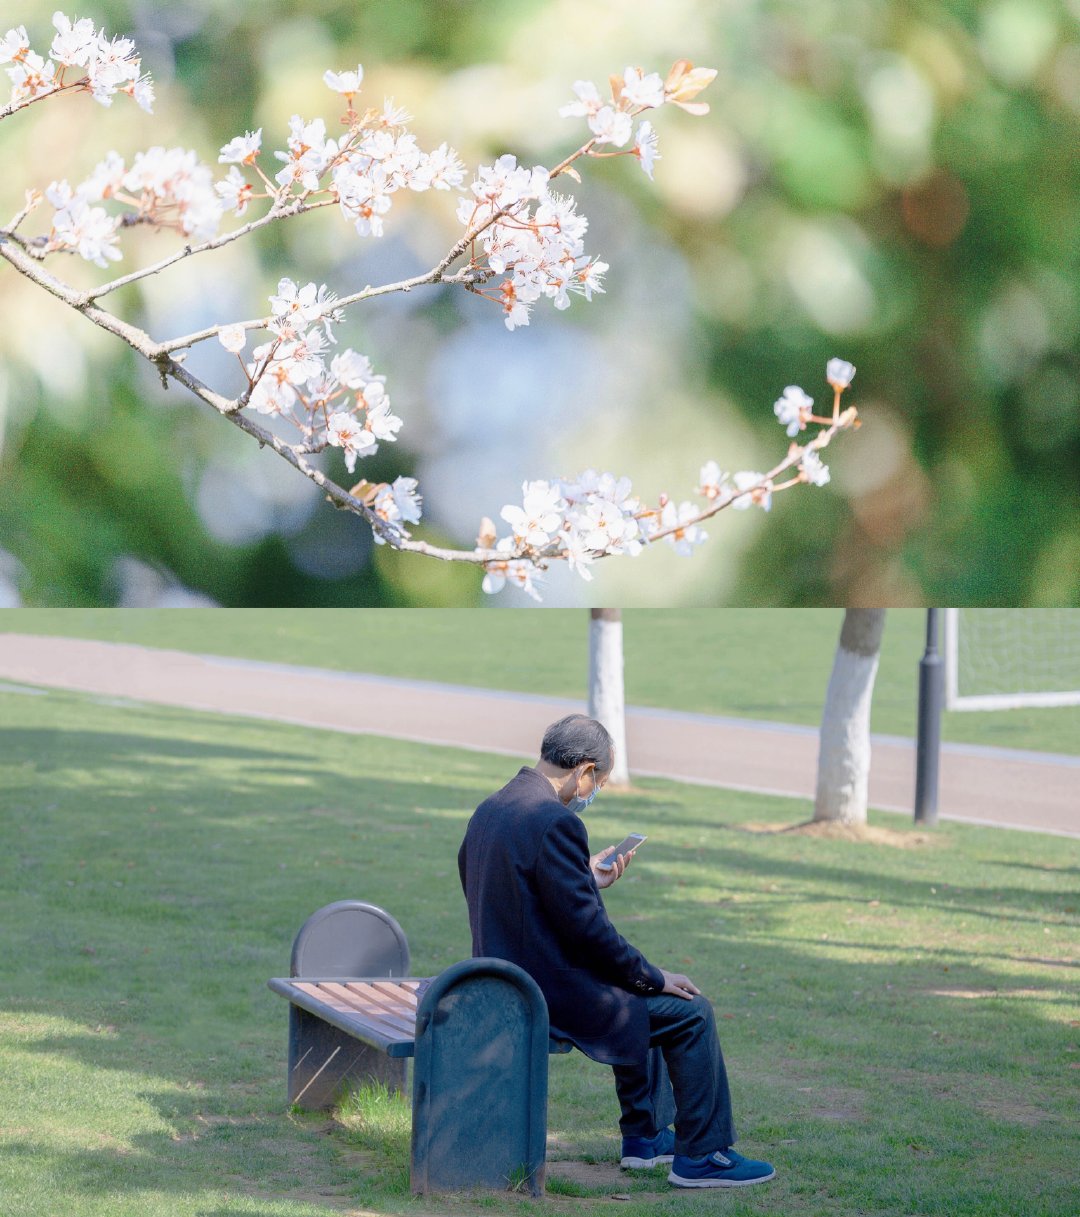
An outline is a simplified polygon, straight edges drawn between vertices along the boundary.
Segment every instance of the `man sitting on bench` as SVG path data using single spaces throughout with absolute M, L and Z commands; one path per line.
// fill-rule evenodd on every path
M 468 906 L 474 956 L 506 958 L 533 975 L 548 1002 L 552 1034 L 567 1039 L 592 1059 L 612 1066 L 621 1109 L 622 1167 L 640 1169 L 671 1162 L 669 1183 L 685 1188 L 746 1186 L 775 1177 L 771 1164 L 744 1158 L 732 1149 L 735 1138 L 727 1076 L 710 1003 L 686 976 L 653 966 L 613 928 L 598 890 L 620 879 L 631 858 L 621 855 L 609 869 L 598 868 L 615 847 L 590 857 L 587 831 L 580 816 L 607 782 L 614 758 L 612 738 L 598 721 L 576 713 L 553 723 L 544 734 L 538 765 L 523 768 L 500 790 L 481 803 L 470 820 L 457 860 Z

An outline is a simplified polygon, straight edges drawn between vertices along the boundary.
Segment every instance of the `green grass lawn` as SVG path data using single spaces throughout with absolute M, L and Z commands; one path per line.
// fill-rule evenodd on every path
M 570 697 L 585 698 L 587 677 L 587 616 L 585 610 L 553 610 L 505 613 L 464 610 L 132 610 L 0 610 L 0 630 L 69 635 L 296 664 Z M 635 704 L 818 726 L 842 615 L 839 609 L 625 610 L 623 614 L 627 699 Z M 971 713 L 945 713 L 943 731 L 946 740 L 1080 754 L 1080 707 Z M 888 617 L 873 707 L 874 731 L 909 736 L 914 735 L 918 662 L 924 646 L 925 610 L 892 609 Z
M 615 921 L 655 962 L 687 971 L 714 1001 L 731 1077 L 743 1152 L 775 1162 L 777 1181 L 737 1195 L 669 1194 L 661 1177 L 615 1179 L 617 1109 L 609 1071 L 576 1055 L 553 1058 L 549 1126 L 555 1183 L 545 1202 L 513 1197 L 412 1200 L 403 1181 L 401 1112 L 344 1110 L 337 1120 L 284 1108 L 286 1005 L 264 982 L 287 971 L 292 936 L 310 911 L 334 899 L 357 896 L 391 909 L 408 931 L 417 974 L 431 974 L 468 953 L 467 924 L 453 858 L 471 808 L 515 771 L 508 758 L 54 693 L 0 695 L 0 810 L 7 846 L 0 857 L 0 914 L 6 931 L 0 965 L 0 1211 L 13 1217 L 311 1217 L 358 1210 L 385 1213 L 599 1213 L 618 1190 L 631 1217 L 722 1208 L 728 1214 L 1059 1217 L 1075 1211 L 1080 1177 L 1076 1103 L 1080 1051 L 1077 936 L 1080 841 L 952 824 L 910 848 L 754 830 L 809 814 L 799 803 L 650 780 L 632 795 L 604 795 L 587 817 L 596 846 L 614 841 L 629 826 L 650 834 L 650 843 L 607 899 Z

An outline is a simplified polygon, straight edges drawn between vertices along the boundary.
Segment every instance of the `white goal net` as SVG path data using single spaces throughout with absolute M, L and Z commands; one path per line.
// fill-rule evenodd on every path
M 990 710 L 1023 707 L 1080 705 L 1080 609 L 953 608 L 945 610 L 945 635 L 946 707 L 955 710 Z

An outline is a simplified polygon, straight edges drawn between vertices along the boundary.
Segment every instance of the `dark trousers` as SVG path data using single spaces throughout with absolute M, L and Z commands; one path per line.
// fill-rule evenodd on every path
M 728 1082 L 711 1003 L 701 995 L 688 1000 L 671 995 L 647 997 L 650 1020 L 650 1051 L 645 1066 L 613 1066 L 616 1088 L 621 1107 L 620 1128 L 624 1136 L 650 1137 L 675 1120 L 675 1153 L 701 1158 L 736 1142 Z

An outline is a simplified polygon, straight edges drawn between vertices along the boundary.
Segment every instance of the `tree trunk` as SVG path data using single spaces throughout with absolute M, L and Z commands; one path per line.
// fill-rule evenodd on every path
M 814 820 L 862 824 L 866 822 L 870 763 L 870 710 L 886 613 L 886 609 L 847 609 L 827 691 L 821 726 Z
M 588 714 L 602 723 L 613 737 L 615 749 L 615 761 L 609 780 L 612 785 L 623 786 L 629 785 L 629 777 L 625 726 L 624 671 L 621 613 L 620 609 L 591 609 L 590 613 Z

